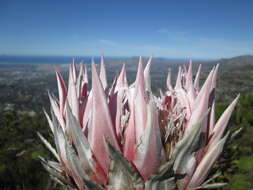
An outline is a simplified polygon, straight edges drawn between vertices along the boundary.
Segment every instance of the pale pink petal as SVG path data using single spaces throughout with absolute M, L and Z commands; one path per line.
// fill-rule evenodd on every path
M 71 70 L 73 78 L 73 81 L 76 82 L 77 78 L 77 72 L 75 60 L 74 58 L 73 61 L 71 65 Z
M 54 155 L 56 159 L 60 162 L 60 160 L 59 156 L 56 151 L 48 141 L 38 132 L 37 133 L 37 134 L 41 140 L 50 152 Z
M 206 96 L 204 95 L 208 96 L 209 99 L 210 91 L 210 90 L 212 86 L 212 81 L 213 77 L 214 69 L 212 69 L 207 78 L 204 84 L 200 90 L 197 97 L 196 97 L 194 105 L 196 106 L 194 107 L 197 107 L 199 103 L 203 96 Z M 208 106 L 208 101 L 207 104 Z
M 179 66 L 177 78 L 175 88 L 173 89 L 178 89 L 182 88 L 182 68 Z
M 173 89 L 171 82 L 171 70 L 169 67 L 168 71 L 167 80 L 166 81 L 167 89 L 170 91 L 174 90 Z
M 135 87 L 134 108 L 135 110 L 135 117 L 136 133 L 136 137 L 137 141 L 139 140 L 143 133 L 146 125 L 147 110 L 146 109 L 147 104 L 147 100 L 145 96 L 148 96 L 145 92 L 144 74 L 143 71 L 142 62 L 140 60 L 139 64 L 136 78 Z
M 45 110 L 43 108 L 43 111 L 46 117 L 50 128 L 52 133 L 54 133 L 54 127 L 51 119 Z
M 161 136 L 159 127 L 158 118 L 158 113 L 154 104 L 151 98 L 149 102 L 148 102 L 146 107 L 147 111 L 146 124 L 145 129 L 139 141 L 136 151 L 135 157 L 133 162 L 137 168 L 144 179 L 145 180 L 147 180 L 150 176 L 150 175 L 155 173 L 161 164 L 161 162 L 165 159 L 161 140 Z M 136 118 L 137 121 L 141 118 Z
M 194 88 L 197 90 L 195 91 L 199 91 L 199 83 L 200 77 L 201 67 L 201 63 L 198 68 L 198 69 L 194 82 Z
M 190 59 L 189 64 L 189 66 L 188 71 L 186 77 L 186 89 L 188 90 L 190 86 L 194 85 L 191 83 L 193 83 L 192 78 L 192 62 Z
M 93 153 L 88 142 L 88 139 L 84 135 L 81 130 L 81 127 L 78 121 L 73 115 L 70 110 L 70 108 L 68 104 L 67 103 L 66 116 L 66 128 L 68 128 L 69 133 L 69 137 L 75 146 L 75 148 L 78 154 L 78 158 L 80 159 L 81 170 L 83 169 L 85 172 L 84 176 L 89 179 L 97 181 L 101 183 L 101 182 L 105 183 L 106 181 L 106 177 L 105 173 L 101 170 L 101 168 L 98 164 L 94 158 Z
M 185 87 L 187 91 L 187 96 L 190 103 L 190 106 L 192 110 L 194 106 L 195 97 L 196 99 L 196 94 L 193 83 L 192 68 L 192 62 L 190 59 L 188 71 L 186 77 L 186 87 Z
M 134 105 L 132 104 L 134 104 L 135 92 L 135 88 L 130 86 L 126 92 L 126 94 L 127 98 L 130 111 L 133 109 Z
M 60 127 L 61 125 L 63 131 L 65 131 L 65 122 L 63 116 L 60 111 L 59 107 L 55 99 L 55 98 L 52 97 L 50 93 L 48 93 L 49 98 L 50 100 L 50 104 L 53 112 L 57 119 L 60 124 Z
M 110 142 L 112 146 L 114 146 L 118 151 L 120 150 L 111 119 L 111 118 L 106 98 L 102 85 L 97 73 L 96 68 L 94 64 L 92 64 L 92 94 L 93 92 L 92 101 L 92 116 L 91 127 L 89 128 L 88 137 L 89 142 L 93 152 L 96 158 L 105 172 L 106 173 L 108 173 L 109 163 L 109 156 L 107 150 L 106 145 L 103 140 L 106 140 Z
M 68 91 L 67 98 L 73 114 L 78 120 L 79 117 L 79 104 L 77 95 L 76 86 L 76 81 L 75 83 L 76 79 L 76 69 L 74 64 L 72 64 L 70 68 L 69 75 L 68 87 Z
M 217 78 L 219 65 L 220 64 L 216 65 L 213 76 L 212 83 L 212 89 L 211 87 L 212 90 L 216 88 Z
M 126 73 L 125 64 L 123 64 L 121 71 L 117 79 L 116 85 L 115 88 L 115 92 L 119 91 L 119 89 L 120 89 L 124 88 L 122 89 L 128 88 L 128 84 L 126 76 Z
M 124 63 L 120 74 L 117 80 L 117 82 L 115 88 L 115 92 L 117 93 L 116 112 L 115 125 L 117 138 L 118 138 L 120 142 L 122 139 L 123 128 L 122 123 L 122 118 L 124 113 L 123 112 L 123 108 L 125 104 L 124 99 L 126 95 L 126 92 L 128 88 L 128 86 L 126 76 L 125 65 Z
M 234 100 L 223 113 L 221 117 L 220 117 L 213 130 L 213 135 L 209 143 L 209 146 L 212 146 L 214 144 L 222 137 L 228 123 L 232 113 L 237 103 L 240 96 L 239 94 Z
M 198 95 L 198 96 L 195 100 L 195 105 L 193 109 L 191 117 L 188 124 L 187 125 L 186 131 L 188 131 L 196 124 L 197 124 L 201 117 L 202 117 L 203 113 L 206 113 L 208 109 L 208 105 L 209 101 L 210 90 L 212 83 L 213 70 L 212 70 L 209 75 L 205 82 L 203 87 Z M 204 133 L 208 130 L 206 126 L 208 125 L 204 124 L 205 128 L 203 130 Z
M 84 71 L 83 82 L 88 84 L 88 73 L 86 65 L 84 65 Z
M 215 102 L 214 100 L 212 105 L 210 117 L 209 128 L 209 138 L 210 138 L 213 132 L 215 124 Z
M 146 90 L 151 91 L 151 82 L 150 73 L 151 65 L 152 57 L 150 57 L 144 70 L 144 72 L 145 86 Z
M 192 110 L 189 99 L 188 100 L 187 93 L 185 91 L 185 89 L 184 91 L 181 87 L 181 89 L 176 90 L 177 97 L 179 102 L 180 102 L 181 106 L 185 108 L 186 110 L 186 116 L 187 120 L 190 119 L 192 111 Z
M 64 110 L 64 107 L 67 94 L 67 91 L 65 83 L 60 72 L 56 71 L 57 83 L 58 87 L 59 101 L 60 112 L 63 114 Z
M 92 110 L 92 91 L 91 91 L 88 97 L 86 105 L 83 116 L 82 125 L 83 128 L 82 129 L 83 132 L 87 133 L 88 123 L 91 118 Z
M 187 95 L 190 105 L 191 111 L 194 107 L 195 99 L 197 95 L 194 88 L 193 83 L 191 83 L 188 88 Z
M 113 82 L 110 88 L 105 89 L 105 94 L 107 98 L 111 98 L 110 97 L 115 95 L 116 93 L 115 89 L 117 84 L 118 77 L 118 73 L 116 73 L 114 77 Z
M 88 77 L 86 65 L 84 65 L 83 67 L 82 78 L 81 85 L 81 89 L 80 93 L 82 94 L 80 94 L 82 99 L 81 98 L 81 102 L 83 98 L 87 98 L 88 94 Z
M 146 179 L 154 172 L 155 172 L 160 164 L 162 157 L 161 155 L 162 149 L 160 131 L 158 122 L 158 118 L 157 111 L 153 104 L 153 100 L 151 103 L 152 94 L 146 94 L 149 92 L 145 92 L 144 73 L 141 61 L 139 63 L 137 75 L 135 85 L 135 93 L 133 107 L 131 110 L 130 120 L 126 130 L 126 145 L 127 151 L 125 151 L 125 156 L 132 162 L 132 158 L 135 165 L 140 172 L 142 176 Z M 133 139 L 135 135 L 136 139 Z
M 104 57 L 102 56 L 101 56 L 100 71 L 100 77 L 99 75 L 103 88 L 106 89 L 107 87 L 107 79 L 105 67 L 104 61 Z
M 227 138 L 227 136 L 226 136 L 208 150 L 208 151 L 197 167 L 191 179 L 191 180 L 186 189 L 194 189 L 200 185 L 202 184 L 208 173 L 211 167 L 216 160 L 218 156 L 219 156 L 223 149 L 223 147 Z
M 123 128 L 122 124 L 121 120 L 122 122 L 123 112 L 123 107 L 124 105 L 123 100 L 125 93 L 125 91 L 123 90 L 119 90 L 117 93 L 116 107 L 115 111 L 116 109 L 115 125 L 116 133 L 117 137 L 121 143 L 122 138 Z
M 84 70 L 83 69 L 83 65 L 84 64 L 80 63 L 80 68 L 77 79 L 76 84 L 76 90 L 78 99 L 80 100 L 82 96 L 81 97 L 82 92 L 81 88 L 82 88 L 81 84 L 82 86 L 82 81 Z
M 131 109 L 131 112 L 127 127 L 126 128 L 124 134 L 125 139 L 124 148 L 124 157 L 126 157 L 130 162 L 133 161 L 135 155 L 136 149 L 136 135 L 135 114 L 135 110 L 133 109 Z
M 145 89 L 143 68 L 142 65 L 141 56 L 140 59 L 137 74 L 135 83 L 135 87 L 130 87 L 130 89 L 128 92 L 129 101 L 130 109 L 130 115 L 129 122 L 126 128 L 125 135 L 125 140 L 126 140 L 124 148 L 124 156 L 130 161 L 132 161 L 134 157 L 136 149 L 136 144 L 140 139 L 142 135 L 145 128 L 146 116 L 146 102 L 144 98 Z

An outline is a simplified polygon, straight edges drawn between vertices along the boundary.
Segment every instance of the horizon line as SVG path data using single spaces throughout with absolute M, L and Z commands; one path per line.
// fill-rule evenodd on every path
M 36 55 L 28 54 L 1 54 L 0 52 L 0 57 L 49 57 L 47 58 L 52 57 L 58 58 L 56 57 L 67 58 L 80 58 L 84 57 L 91 58 L 98 58 L 102 56 L 103 56 L 106 58 L 138 58 L 141 56 L 137 55 L 127 55 L 123 56 L 113 55 L 104 55 L 103 53 L 100 55 L 60 55 L 54 54 L 56 55 L 48 54 L 50 55 L 42 54 L 43 55 L 35 54 Z M 177 57 L 157 56 L 151 55 L 152 56 L 143 55 L 143 56 L 141 55 L 142 58 L 147 58 L 151 57 L 154 59 L 165 59 L 184 60 L 190 60 L 188 59 L 197 60 L 204 60 L 208 61 L 215 60 L 227 59 L 244 56 L 253 56 L 253 54 L 244 54 L 240 55 L 237 55 L 229 57 L 210 58 L 206 57 L 207 58 L 199 57 L 191 57 L 187 56 Z

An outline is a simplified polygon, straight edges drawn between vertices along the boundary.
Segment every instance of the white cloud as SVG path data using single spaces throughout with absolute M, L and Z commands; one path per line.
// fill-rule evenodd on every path
M 186 56 L 202 58 L 214 58 L 229 57 L 246 54 L 252 54 L 253 46 L 253 41 L 242 41 L 234 40 L 222 37 L 218 38 L 219 37 L 208 37 L 203 34 L 202 36 L 197 36 L 192 33 L 188 31 L 180 31 L 165 29 L 160 29 L 155 32 L 164 36 L 168 43 L 169 44 L 174 44 L 177 51 L 180 52 L 181 56 Z M 169 45 L 164 48 L 169 47 Z

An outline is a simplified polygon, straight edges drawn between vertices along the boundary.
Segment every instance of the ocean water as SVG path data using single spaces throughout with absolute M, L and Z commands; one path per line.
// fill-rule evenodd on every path
M 17 65 L 17 64 L 21 65 L 40 64 L 68 64 L 72 63 L 72 60 L 75 59 L 78 63 L 80 62 L 87 63 L 91 63 L 91 60 L 94 59 L 97 64 L 100 59 L 100 57 L 96 57 L 86 56 L 82 57 L 60 56 L 11 56 L 3 55 L 1 56 L 0 57 L 0 64 L 13 64 Z
M 78 63 L 82 62 L 86 64 L 87 63 L 91 63 L 91 62 L 93 58 L 96 63 L 100 63 L 100 57 L 98 56 L 28 56 L 0 55 L 0 65 L 6 64 L 11 65 L 22 65 L 43 64 L 68 64 L 72 63 L 73 59 Z M 138 63 L 138 61 L 139 57 L 135 56 L 129 57 L 106 56 L 105 57 L 105 61 L 113 60 L 115 61 L 116 60 L 120 62 L 124 60 L 125 61 L 132 61 Z M 155 57 L 154 56 L 153 61 L 164 62 L 172 62 L 177 63 L 188 62 L 188 59 L 184 58 L 169 58 Z M 144 57 L 144 60 L 147 60 L 147 57 Z

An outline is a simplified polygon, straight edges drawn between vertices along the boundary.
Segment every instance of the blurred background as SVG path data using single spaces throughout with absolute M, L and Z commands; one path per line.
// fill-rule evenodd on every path
M 111 82 L 115 74 L 120 71 L 122 64 L 126 63 L 128 82 L 134 82 L 139 56 L 143 56 L 145 64 L 149 55 L 154 57 L 151 72 L 152 90 L 158 95 L 160 90 L 165 90 L 166 79 L 168 68 L 172 68 L 174 82 L 179 65 L 187 65 L 189 59 L 193 59 L 193 69 L 195 74 L 198 65 L 202 64 L 203 71 L 201 77 L 202 83 L 211 69 L 216 63 L 220 63 L 218 80 L 216 113 L 217 119 L 224 110 L 228 104 L 239 92 L 241 96 L 240 101 L 230 121 L 228 129 L 234 131 L 242 127 L 242 131 L 237 135 L 233 141 L 228 141 L 221 157 L 214 166 L 211 173 L 218 170 L 223 174 L 216 180 L 227 182 L 228 186 L 222 189 L 241 190 L 248 190 L 253 189 L 253 27 L 253 2 L 249 0 L 190 0 L 167 1 L 159 0 L 155 1 L 143 0 L 136 1 L 110 0 L 105 1 L 91 0 L 62 1 L 38 0 L 0 0 L 0 189 L 9 190 L 51 190 L 62 189 L 49 176 L 40 163 L 38 157 L 52 158 L 49 153 L 39 140 L 36 134 L 37 130 L 50 140 L 49 129 L 42 108 L 49 110 L 48 90 L 57 96 L 56 85 L 55 69 L 61 70 L 66 81 L 68 67 L 74 57 L 77 62 L 86 63 L 90 73 L 90 65 L 92 57 L 99 64 L 100 56 L 104 54 L 109 81 Z

